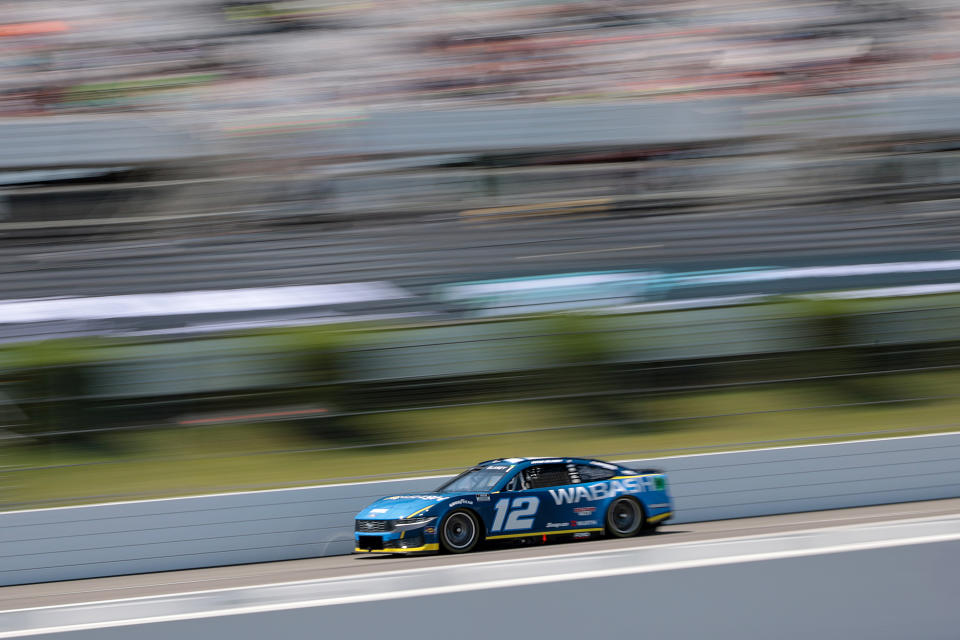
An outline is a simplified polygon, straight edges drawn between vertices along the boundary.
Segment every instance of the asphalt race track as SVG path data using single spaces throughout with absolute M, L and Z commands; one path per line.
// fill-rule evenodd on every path
M 65 604 L 74 604 L 144 596 L 177 594 L 235 587 L 252 586 L 407 569 L 417 569 L 458 564 L 554 556 L 581 552 L 656 545 L 662 543 L 703 542 L 741 537 L 956 514 L 960 509 L 960 499 L 951 499 L 786 515 L 664 526 L 657 535 L 621 540 L 601 540 L 512 548 L 496 548 L 462 556 L 399 557 L 387 556 L 338 556 L 303 560 L 85 580 L 7 587 L 0 591 L 0 610 L 8 610 Z

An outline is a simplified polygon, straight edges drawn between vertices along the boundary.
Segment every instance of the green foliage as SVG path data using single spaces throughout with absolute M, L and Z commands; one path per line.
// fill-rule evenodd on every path
M 61 339 L 19 343 L 12 343 L 0 346 L 0 369 L 8 370 L 27 369 L 68 364 L 79 364 L 95 362 L 102 359 L 101 348 L 106 344 L 105 340 L 94 338 L 67 338 Z
M 451 472 L 481 460 L 508 455 L 582 455 L 613 459 L 652 457 L 696 451 L 747 448 L 791 443 L 791 439 L 817 438 L 816 442 L 851 439 L 857 432 L 872 437 L 955 430 L 960 399 L 921 400 L 932 394 L 947 393 L 958 385 L 957 372 L 896 375 L 889 382 L 917 401 L 898 405 L 837 407 L 826 386 L 809 383 L 664 395 L 622 404 L 644 428 L 633 431 L 585 427 L 562 429 L 556 427 L 592 424 L 597 418 L 588 409 L 554 401 L 440 408 L 352 417 L 350 424 L 367 432 L 381 433 L 380 442 L 397 444 L 367 448 L 344 448 L 337 440 L 308 437 L 291 424 L 224 425 L 190 430 L 156 429 L 115 434 L 123 455 L 58 442 L 43 447 L 7 446 L 5 459 L 8 488 L 0 497 L 4 505 L 64 504 L 77 497 L 80 502 L 100 502 L 146 495 L 187 495 L 216 491 L 316 484 L 375 474 L 389 476 L 443 469 Z M 657 415 L 660 424 L 669 428 L 650 429 L 642 416 L 648 411 Z
M 878 368 L 877 356 L 861 346 L 868 341 L 862 311 L 910 308 L 911 301 L 783 301 L 770 304 L 778 316 L 799 319 L 788 328 L 804 334 L 812 348 L 766 355 L 761 373 L 749 359 L 731 356 L 671 361 L 656 378 L 650 371 L 658 364 L 645 361 L 646 342 L 631 357 L 645 362 L 622 363 L 623 336 L 610 327 L 641 327 L 637 340 L 655 340 L 661 328 L 688 317 L 675 310 L 648 333 L 647 317 L 621 316 L 622 322 L 584 312 L 409 327 L 346 324 L 263 329 L 181 340 L 69 339 L 0 346 L 0 363 L 30 424 L 15 427 L 20 434 L 86 430 L 91 433 L 47 438 L 28 455 L 29 446 L 17 449 L 25 461 L 48 445 L 55 449 L 49 463 L 124 455 L 124 461 L 150 456 L 154 441 L 183 439 L 199 430 L 176 427 L 175 413 L 149 415 L 147 405 L 183 402 L 177 412 L 217 412 L 290 406 L 327 407 L 327 414 L 253 426 L 264 443 L 278 437 L 276 446 L 340 449 L 361 445 L 394 443 L 347 456 L 303 456 L 303 468 L 290 476 L 294 482 L 318 480 L 305 471 L 319 461 L 336 467 L 390 460 L 395 469 L 426 465 L 433 454 L 468 464 L 466 458 L 502 455 L 504 447 L 530 447 L 518 453 L 550 451 L 564 443 L 573 451 L 592 453 L 637 449 L 645 442 L 689 442 L 682 433 L 702 428 L 676 418 L 699 411 L 736 412 L 734 401 L 746 403 L 756 397 L 748 394 L 666 394 L 656 390 L 708 383 L 737 383 L 762 378 L 824 376 L 803 390 L 811 403 L 847 406 L 821 418 L 837 421 L 823 427 L 851 431 L 850 421 L 867 424 L 866 416 L 893 415 L 894 408 L 883 405 L 862 411 L 849 407 L 900 397 L 902 380 L 888 376 L 860 376 Z M 91 390 L 102 362 L 149 363 L 152 358 L 187 355 L 194 349 L 257 363 L 245 379 L 251 387 L 177 397 L 96 397 Z M 429 358 L 461 356 L 457 351 L 428 351 L 418 356 L 430 366 L 386 372 L 378 382 L 358 382 L 356 350 L 415 345 L 472 339 L 477 334 L 475 350 L 462 357 L 504 362 L 516 351 L 512 369 L 446 375 L 433 367 Z M 523 436 L 502 435 L 498 443 L 470 439 L 446 445 L 410 443 L 419 439 L 454 438 L 476 432 L 561 426 L 574 423 L 596 425 L 586 437 L 569 437 L 567 431 L 550 429 Z M 141 424 L 162 425 L 162 434 L 153 439 L 139 439 L 99 429 L 123 425 L 131 415 Z M 791 418 L 781 414 L 751 428 L 765 437 L 810 431 L 814 425 L 804 424 L 791 431 Z M 273 359 L 296 372 L 296 384 L 253 385 L 270 378 Z M 749 430 L 726 424 L 728 438 L 746 437 Z M 480 408 L 479 404 L 549 396 L 551 401 L 505 402 Z M 731 321 L 722 309 L 702 317 Z M 254 462 L 236 463 L 258 479 Z M 922 300 L 927 306 L 954 304 L 956 296 L 946 301 Z M 943 425 L 950 422 L 947 410 L 933 417 Z M 272 469 L 264 477 L 286 478 L 282 469 Z M 428 410 L 421 407 L 446 404 L 460 407 Z M 224 465 L 225 479 L 237 469 Z M 703 331 L 711 331 L 710 322 L 701 320 Z M 703 443 L 715 437 L 702 431 Z

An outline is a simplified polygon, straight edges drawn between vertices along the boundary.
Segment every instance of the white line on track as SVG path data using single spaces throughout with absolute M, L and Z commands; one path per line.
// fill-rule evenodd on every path
M 772 533 L 761 533 L 702 540 L 676 542 L 637 547 L 620 547 L 616 548 L 553 554 L 533 557 L 510 558 L 498 560 L 481 560 L 454 564 L 374 572 L 359 574 L 242 586 L 200 590 L 150 596 L 140 596 L 70 604 L 51 605 L 0 611 L 0 616 L 10 613 L 51 609 L 82 605 L 115 604 L 137 601 L 144 601 L 232 592 L 243 590 L 339 582 L 357 579 L 374 579 L 388 577 L 401 577 L 434 572 L 438 569 L 456 569 L 543 562 L 618 554 L 641 549 L 658 549 L 700 546 L 717 543 L 733 543 L 752 540 L 790 537 L 821 532 L 890 526 L 906 526 L 942 520 L 956 520 L 959 516 L 955 514 L 939 514 L 914 518 L 907 518 L 877 522 L 806 528 Z M 797 524 L 835 522 L 835 520 L 809 520 Z M 190 584 L 190 581 L 170 584 Z M 851 520 L 857 518 L 846 518 L 841 520 Z
M 413 569 L 394 569 L 320 578 L 259 583 L 211 589 L 200 589 L 147 596 L 122 597 L 37 607 L 24 607 L 16 609 L 0 609 L 0 616 L 8 612 L 43 609 L 84 604 L 98 604 L 136 600 L 146 598 L 159 598 L 256 588 L 277 587 L 363 577 L 392 575 L 412 572 L 431 571 L 437 568 L 458 567 L 540 560 L 620 552 L 631 549 L 698 544 L 706 544 L 772 536 L 777 533 L 762 533 L 742 535 L 727 534 L 746 528 L 758 529 L 790 527 L 797 526 L 802 528 L 776 532 L 784 534 L 805 533 L 868 524 L 864 519 L 877 518 L 884 520 L 873 524 L 896 524 L 948 518 L 950 514 L 921 515 L 915 518 L 908 516 L 927 513 L 923 510 L 905 510 L 893 512 L 887 511 L 875 516 L 864 514 L 842 517 L 793 520 L 786 522 L 772 522 L 767 525 L 750 524 L 747 528 L 743 523 L 751 523 L 756 519 L 752 518 L 713 521 L 717 523 L 735 525 L 707 532 L 717 538 L 596 550 L 563 552 L 561 547 L 544 547 L 545 554 L 520 558 L 486 558 L 472 562 L 453 564 L 441 564 Z M 132 590 L 197 585 L 265 576 L 262 572 L 143 584 L 110 586 L 105 588 L 84 590 L 84 594 L 92 595 L 101 592 L 120 592 Z M 62 594 L 52 593 L 45 597 L 69 596 L 78 592 L 68 592 Z M 79 581 L 83 583 L 93 581 L 110 580 L 110 576 Z M 324 570 L 304 567 L 300 572 Z M 827 526 L 805 528 L 805 526 L 822 524 Z M 210 568 L 194 569 L 183 571 L 203 571 Z M 782 518 L 800 514 L 782 514 Z M 507 554 L 516 549 L 503 549 Z M 281 561 L 277 564 L 285 564 L 291 561 Z M 255 565 L 262 570 L 263 564 Z M 680 527 L 684 524 L 667 526 Z M 877 505 L 887 507 L 892 505 Z
M 401 599 L 470 591 L 635 574 L 773 560 L 943 542 L 960 541 L 960 533 L 945 534 L 836 545 L 810 549 L 785 550 L 733 556 L 669 562 L 651 565 L 592 570 L 530 577 L 501 579 L 469 584 L 449 585 L 394 592 L 322 598 L 298 602 L 239 607 L 218 610 L 148 617 L 137 619 L 59 626 L 0 633 L 0 638 L 26 637 L 48 633 L 128 626 L 152 623 L 287 610 L 385 600 Z

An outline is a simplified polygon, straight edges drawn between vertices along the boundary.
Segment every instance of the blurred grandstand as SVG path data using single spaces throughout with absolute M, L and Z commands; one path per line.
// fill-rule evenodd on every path
M 790 179 L 807 189 L 811 174 L 852 184 L 885 171 L 915 173 L 915 169 L 875 160 L 878 147 L 890 151 L 906 137 L 932 152 L 953 149 L 943 136 L 960 130 L 952 95 L 957 86 L 956 8 L 952 3 L 834 2 L 683 2 L 664 7 L 644 2 L 498 1 L 463 2 L 455 0 L 383 4 L 332 0 L 207 2 L 159 0 L 131 3 L 92 1 L 77 5 L 41 0 L 0 5 L 0 111 L 6 144 L 0 154 L 3 209 L 10 222 L 253 209 L 271 214 L 336 212 L 448 206 L 455 199 L 467 209 L 581 196 L 629 196 L 670 190 L 702 191 L 719 182 L 749 192 Z M 770 156 L 771 138 L 782 155 L 775 178 L 758 180 L 755 168 L 695 162 L 700 158 Z M 822 168 L 810 145 L 793 154 L 796 136 L 832 138 Z M 567 169 L 504 175 L 498 168 L 561 164 Z M 852 143 L 857 146 L 856 168 L 834 173 Z M 616 169 L 593 169 L 597 162 L 620 162 Z M 64 189 L 81 181 L 84 190 Z
M 684 3 L 530 1 L 380 3 L 151 0 L 134 4 L 93 0 L 79 5 L 39 1 L 1 4 L 0 147 L 0 227 L 8 256 L 0 297 L 20 300 L 70 295 L 87 297 L 360 281 L 393 281 L 415 294 L 455 282 L 613 268 L 678 269 L 770 266 L 766 255 L 813 254 L 821 263 L 911 259 L 911 252 L 950 249 L 960 169 L 960 112 L 954 108 L 957 7 L 947 2 Z M 510 237 L 538 238 L 543 250 L 512 253 Z M 390 304 L 404 318 L 425 308 Z M 381 230 L 414 222 L 413 233 Z M 719 227 L 703 222 L 702 215 L 724 216 Z M 379 305 L 362 315 L 381 316 Z
M 414 109 L 560 100 L 632 100 L 645 97 L 684 98 L 724 95 L 790 96 L 875 91 L 954 90 L 957 6 L 943 2 L 897 3 L 886 0 L 811 2 L 676 2 L 667 8 L 649 2 L 541 0 L 474 1 L 436 0 L 387 4 L 336 0 L 245 1 L 148 0 L 132 4 L 105 0 L 75 4 L 38 0 L 29 4 L 5 3 L 3 96 L 0 109 L 9 114 L 122 111 L 233 111 L 301 108 Z
M 959 291 L 960 113 L 957 108 L 960 5 L 952 0 L 831 2 L 488 0 L 357 1 L 35 0 L 0 3 L 0 349 L 2 426 L 26 475 L 74 464 L 75 443 L 107 445 L 89 434 L 161 430 L 260 416 L 291 416 L 332 441 L 314 450 L 392 445 L 386 424 L 406 410 L 515 402 L 513 387 L 553 403 L 641 391 L 670 403 L 673 386 L 748 385 L 890 374 L 905 365 L 929 373 L 956 366 L 955 297 L 892 301 L 894 297 Z M 583 428 L 653 424 L 643 411 L 587 399 Z M 588 327 L 559 328 L 543 317 L 528 325 L 507 316 L 592 308 Z M 851 384 L 853 404 L 920 402 L 924 394 L 904 399 Z M 955 409 L 950 404 L 933 417 L 894 421 L 891 427 L 924 430 Z M 817 305 L 833 296 L 883 300 L 849 308 Z M 59 500 L 45 488 L 19 501 Z M 544 416 L 537 429 L 567 429 Z M 346 333 L 311 326 L 350 323 Z

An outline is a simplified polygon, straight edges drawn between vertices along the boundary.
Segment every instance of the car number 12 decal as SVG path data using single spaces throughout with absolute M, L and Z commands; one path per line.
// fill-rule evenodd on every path
M 540 500 L 536 497 L 517 497 L 512 499 L 506 498 L 500 500 L 494 505 L 495 517 L 491 528 L 491 532 L 532 529 L 535 515 L 539 506 Z

